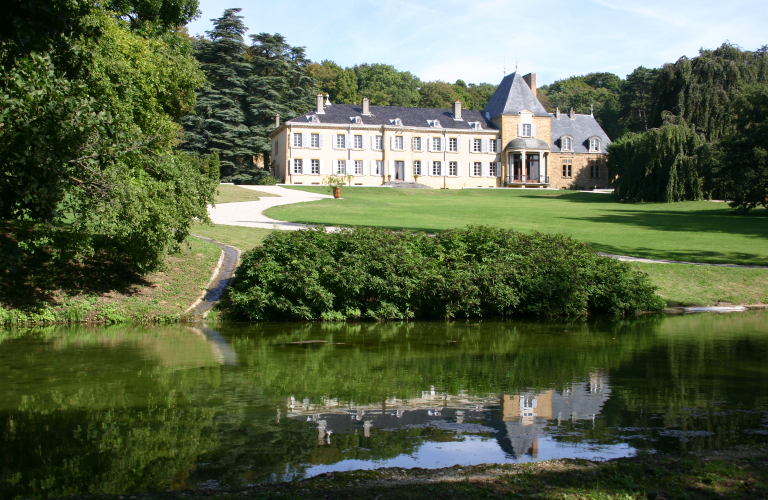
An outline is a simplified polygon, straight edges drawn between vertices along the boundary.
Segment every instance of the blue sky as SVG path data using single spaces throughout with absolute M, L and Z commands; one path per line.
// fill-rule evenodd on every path
M 226 7 L 240 7 L 249 33 L 278 32 L 285 36 L 292 46 L 305 46 L 308 57 L 316 61 L 330 59 L 345 67 L 365 62 L 390 64 L 402 71 L 410 71 L 423 80 L 443 80 L 451 83 L 460 78 L 469 83 L 498 83 L 503 76 L 505 61 L 507 73 L 514 71 L 516 59 L 521 72 L 536 72 L 539 86 L 555 80 L 597 71 L 611 72 L 623 77 L 638 66 L 656 67 L 684 56 L 695 56 L 700 48 L 715 48 L 727 40 L 751 51 L 768 43 L 768 9 L 764 3 L 751 0 L 712 1 L 708 0 L 599 0 L 587 1 L 565 0 L 536 1 L 488 0 L 466 1 L 338 0 L 333 2 L 296 0 L 283 2 L 256 0 L 200 0 L 202 15 L 188 26 L 191 34 L 202 34 L 212 26 L 210 19 L 219 17 Z

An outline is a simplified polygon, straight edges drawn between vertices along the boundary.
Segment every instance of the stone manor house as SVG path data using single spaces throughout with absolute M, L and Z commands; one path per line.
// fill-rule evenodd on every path
M 516 72 L 505 77 L 483 111 L 463 110 L 458 100 L 451 109 L 413 108 L 369 105 L 367 97 L 361 105 L 332 104 L 318 94 L 316 109 L 282 124 L 270 135 L 272 146 L 272 172 L 285 184 L 319 185 L 324 177 L 331 174 L 352 175 L 352 185 L 378 186 L 390 181 L 415 181 L 434 188 L 494 187 L 609 188 L 611 182 L 605 165 L 606 148 L 610 140 L 592 115 L 570 113 L 548 113 L 536 97 L 536 74 L 521 76 Z

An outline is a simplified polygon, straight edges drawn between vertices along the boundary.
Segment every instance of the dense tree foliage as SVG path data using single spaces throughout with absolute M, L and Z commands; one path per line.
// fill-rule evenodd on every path
M 450 230 L 434 235 L 360 228 L 330 233 L 320 230 L 272 233 L 263 244 L 245 255 L 224 305 L 228 317 L 241 320 L 285 320 L 408 319 L 479 317 L 521 315 L 544 317 L 570 317 L 599 313 L 621 316 L 644 310 L 657 310 L 664 306 L 645 275 L 616 260 L 599 256 L 586 245 L 560 235 L 527 234 L 491 227 L 471 227 L 464 230 Z
M 199 90 L 195 113 L 183 119 L 186 132 L 183 149 L 203 154 L 219 153 L 222 177 L 231 179 L 233 175 L 244 180 L 260 177 L 264 172 L 256 168 L 257 156 L 262 155 L 268 165 L 271 148 L 268 135 L 274 129 L 275 117 L 278 113 L 284 119 L 289 119 L 310 109 L 314 104 L 315 83 L 307 71 L 308 62 L 303 47 L 291 47 L 281 35 L 264 33 L 251 36 L 251 46 L 244 44 L 243 36 L 247 29 L 238 13 L 242 9 L 227 9 L 220 18 L 212 20 L 215 27 L 206 33 L 207 37 L 195 41 L 195 55 L 208 79 L 209 87 Z
M 620 118 L 621 124 L 625 126 L 628 131 L 635 132 L 646 132 L 648 129 L 648 114 L 652 103 L 651 98 L 653 87 L 658 74 L 658 69 L 650 69 L 640 66 L 627 76 L 623 84 L 619 99 L 620 103 Z
M 550 85 L 544 85 L 538 89 L 550 112 L 559 107 L 561 111 L 566 112 L 573 108 L 575 112 L 582 114 L 594 113 L 595 117 L 610 138 L 616 139 L 625 133 L 625 128 L 620 119 L 620 100 L 624 83 L 618 76 L 611 73 L 591 73 L 586 75 L 573 77 L 557 81 Z
M 4 71 L 0 77 L 0 172 L 0 219 L 13 222 L 16 234 L 3 236 L 3 266 L 17 268 L 26 254 L 45 249 L 57 258 L 72 259 L 92 254 L 98 249 L 125 257 L 139 270 L 158 266 L 165 252 L 184 240 L 194 217 L 207 221 L 206 204 L 212 201 L 218 174 L 207 160 L 174 151 L 182 130 L 176 121 L 191 110 L 195 100 L 194 89 L 205 81 L 191 53 L 190 44 L 173 27 L 187 22 L 196 11 L 196 2 L 119 2 L 102 6 L 73 0 L 13 4 L 21 16 L 13 20 L 13 28 L 21 33 L 29 27 L 35 41 L 25 46 L 24 37 L 0 41 L 0 59 Z M 56 29 L 46 30 L 37 16 L 50 20 Z
M 652 102 L 652 111 L 649 118 L 649 126 L 658 127 L 663 123 L 663 112 L 667 111 L 684 119 L 709 140 L 716 140 L 734 132 L 734 124 L 735 116 L 732 112 L 731 104 L 740 93 L 740 88 L 745 85 L 768 85 L 768 46 L 755 51 L 747 51 L 733 45 L 726 43 L 714 50 L 701 50 L 699 56 L 692 58 L 682 57 L 676 63 L 664 65 L 660 70 L 653 89 Z
M 703 196 L 704 182 L 698 168 L 699 157 L 704 141 L 691 126 L 680 120 L 680 123 L 667 123 L 657 129 L 653 129 L 646 133 L 627 135 L 609 145 L 608 168 L 619 177 L 615 180 L 615 193 L 623 201 L 639 202 L 648 201 L 658 201 L 669 202 L 701 199 Z

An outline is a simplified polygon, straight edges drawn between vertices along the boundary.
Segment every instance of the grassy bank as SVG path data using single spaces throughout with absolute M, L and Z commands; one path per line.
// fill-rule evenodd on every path
M 208 225 L 194 222 L 191 232 L 197 235 L 203 236 L 238 248 L 244 252 L 257 246 L 274 230 L 238 226 L 218 225 Z
M 144 323 L 177 321 L 180 315 L 198 298 L 208 282 L 220 256 L 220 248 L 190 237 L 179 254 L 166 256 L 163 270 L 142 276 L 131 272 L 121 263 L 99 260 L 75 264 L 59 264 L 54 262 L 26 277 L 25 282 L 5 287 L 0 292 L 0 325 L 66 323 L 121 323 L 125 322 Z
M 598 251 L 658 259 L 684 260 L 698 262 L 768 265 L 768 211 L 761 210 L 745 215 L 736 214 L 724 203 L 702 202 L 626 204 L 616 202 L 611 195 L 568 191 L 526 190 L 410 190 L 352 187 L 344 187 L 342 200 L 327 200 L 275 207 L 266 211 L 267 216 L 294 222 L 332 225 L 373 226 L 397 229 L 408 228 L 432 232 L 474 224 L 488 224 L 524 232 L 534 230 L 547 233 L 564 233 L 589 244 Z M 324 188 L 302 187 L 302 190 L 325 193 Z
M 297 482 L 258 486 L 240 490 L 221 488 L 181 492 L 145 493 L 134 498 L 186 498 L 258 499 L 265 498 L 298 499 L 377 499 L 392 498 L 432 500 L 436 498 L 478 499 L 485 498 L 520 498 L 602 500 L 649 499 L 745 499 L 768 498 L 768 448 L 755 446 L 720 452 L 707 452 L 682 456 L 654 455 L 601 462 L 582 460 L 556 460 L 526 464 L 491 464 L 464 467 L 458 466 L 438 470 L 396 468 L 367 471 L 336 472 Z M 115 495 L 98 495 L 98 498 L 122 498 Z
M 229 184 L 220 184 L 218 187 L 218 192 L 215 198 L 215 203 L 220 204 L 238 202 L 257 201 L 262 197 L 272 197 L 277 196 L 270 193 L 245 188 Z

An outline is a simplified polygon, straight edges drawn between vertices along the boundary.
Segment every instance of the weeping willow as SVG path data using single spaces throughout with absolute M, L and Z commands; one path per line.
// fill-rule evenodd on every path
M 745 85 L 768 84 L 768 45 L 754 51 L 746 51 L 726 42 L 715 50 L 700 50 L 699 56 L 692 58 L 682 57 L 676 63 L 664 65 L 661 69 L 652 91 L 652 109 L 649 118 L 649 126 L 656 127 L 662 125 L 664 112 L 670 112 L 694 126 L 696 131 L 703 134 L 708 141 L 715 141 L 734 132 L 734 117 L 730 109 L 732 102 L 740 93 L 740 89 Z
M 616 173 L 615 193 L 622 202 L 674 202 L 688 200 L 701 200 L 704 195 L 704 179 L 698 167 L 700 150 L 705 143 L 704 139 L 688 124 L 678 118 L 675 123 L 670 121 L 659 128 L 640 134 L 630 134 L 612 143 L 609 147 L 609 157 L 608 164 L 610 171 Z

